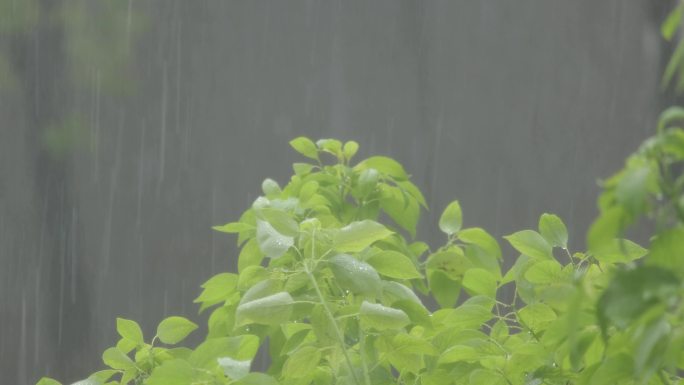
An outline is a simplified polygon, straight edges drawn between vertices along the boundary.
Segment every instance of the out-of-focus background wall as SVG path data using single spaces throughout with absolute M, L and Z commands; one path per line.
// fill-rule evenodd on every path
M 658 86 L 664 52 L 658 28 L 670 4 L 666 0 L 370 1 L 188 1 L 0 0 L 0 383 L 29 385 L 45 374 L 70 383 L 100 367 L 100 352 L 115 341 L 115 316 L 138 319 L 149 334 L 162 317 L 176 313 L 201 321 L 193 302 L 200 283 L 216 272 L 235 269 L 236 251 L 233 237 L 211 232 L 210 226 L 234 220 L 259 194 L 261 181 L 269 176 L 284 184 L 297 157 L 286 142 L 300 135 L 358 140 L 361 155 L 386 154 L 403 162 L 431 204 L 418 235 L 435 245 L 441 240 L 435 225 L 441 209 L 454 197 L 462 201 L 467 225 L 485 227 L 497 236 L 533 226 L 544 211 L 560 214 L 568 225 L 575 248 L 582 248 L 586 229 L 595 212 L 596 178 L 608 175 L 639 142 L 654 131 L 654 121 L 662 102 Z

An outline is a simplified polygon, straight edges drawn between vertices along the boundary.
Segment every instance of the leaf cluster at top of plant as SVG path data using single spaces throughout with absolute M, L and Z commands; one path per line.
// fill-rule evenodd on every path
M 644 143 L 627 161 L 625 168 L 604 182 L 599 202 L 601 213 L 588 232 L 588 252 L 569 251 L 567 229 L 559 216 L 542 214 L 537 229 L 522 230 L 504 237 L 520 254 L 510 270 L 502 272 L 502 252 L 496 239 L 480 228 L 463 226 L 461 206 L 455 200 L 445 208 L 437 224 L 447 240 L 437 251 L 413 239 L 420 212 L 427 203 L 402 166 L 388 157 L 376 156 L 351 164 L 359 145 L 352 141 L 295 139 L 289 144 L 310 161 L 293 165 L 294 175 L 285 187 L 268 178 L 262 184 L 263 193 L 237 221 L 214 228 L 218 231 L 237 234 L 240 251 L 236 273 L 221 273 L 206 281 L 197 300 L 201 312 L 210 311 L 206 339 L 193 349 L 177 345 L 198 326 L 183 317 L 167 317 L 159 325 L 154 336 L 145 337 L 136 322 L 117 318 L 118 343 L 102 354 L 107 369 L 93 374 L 78 385 L 115 384 L 177 385 L 194 384 L 286 385 L 483 384 L 676 384 L 684 364 L 684 312 L 681 305 L 684 272 L 683 177 L 674 172 L 684 159 L 684 131 L 672 125 L 684 119 L 684 110 L 674 108 L 663 113 L 658 134 Z M 626 228 L 643 215 L 653 218 L 657 228 L 649 250 L 620 237 Z M 261 374 L 250 369 L 259 347 L 268 349 L 268 370 Z M 515 294 L 511 303 L 502 302 L 497 294 L 505 286 Z M 432 297 L 440 308 L 431 312 L 420 298 Z M 59 384 L 55 380 L 43 378 L 38 385 Z

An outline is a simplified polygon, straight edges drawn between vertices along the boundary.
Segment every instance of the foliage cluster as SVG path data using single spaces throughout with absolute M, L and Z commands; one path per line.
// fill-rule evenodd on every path
M 219 231 L 237 234 L 240 250 L 237 273 L 221 273 L 206 281 L 197 300 L 201 311 L 211 311 L 206 339 L 193 349 L 176 346 L 198 326 L 183 317 L 169 317 L 159 324 L 155 336 L 146 338 L 134 320 L 117 319 L 119 342 L 102 354 L 108 369 L 95 373 L 78 385 L 117 384 L 179 385 L 184 384 L 296 385 L 467 384 L 675 384 L 684 365 L 684 331 L 681 284 L 684 277 L 683 177 L 677 167 L 684 159 L 684 131 L 672 125 L 684 119 L 684 109 L 669 109 L 662 115 L 658 135 L 646 141 L 627 161 L 625 168 L 606 181 L 599 202 L 601 214 L 588 233 L 588 252 L 570 252 L 566 227 L 558 216 L 543 213 L 537 229 L 523 230 L 504 237 L 520 254 L 510 271 L 501 271 L 502 252 L 496 239 L 479 227 L 463 228 L 460 204 L 456 200 L 447 206 L 438 222 L 447 242 L 436 250 L 413 238 L 424 199 L 401 165 L 388 157 L 375 156 L 351 165 L 359 144 L 328 139 L 315 142 L 301 136 L 290 144 L 311 162 L 294 164 L 294 175 L 284 188 L 269 178 L 262 183 L 263 195 L 235 222 L 214 228 Z M 620 237 L 626 228 L 644 215 L 654 218 L 656 229 L 649 250 Z M 250 372 L 252 361 L 260 348 L 269 351 L 269 369 L 264 373 Z M 506 286 L 515 293 L 512 303 L 502 302 L 497 294 Z M 423 302 L 431 297 L 440 307 L 431 312 Z M 39 385 L 59 384 L 44 377 Z
M 192 321 L 176 316 L 163 319 L 152 338 L 146 338 L 136 322 L 117 318 L 118 342 L 101 356 L 108 369 L 95 373 L 77 385 L 186 385 L 190 384 L 253 385 L 383 385 L 400 384 L 423 385 L 542 385 L 681 384 L 684 371 L 684 148 L 684 108 L 672 107 L 661 114 L 656 135 L 646 141 L 626 160 L 624 168 L 603 182 L 603 191 L 598 200 L 600 213 L 587 234 L 587 251 L 569 251 L 567 230 L 559 216 L 542 214 L 537 229 L 527 229 L 503 237 L 520 253 L 511 269 L 502 272 L 502 253 L 498 241 L 480 227 L 463 228 L 461 207 L 456 200 L 444 209 L 438 224 L 447 241 L 436 250 L 414 239 L 420 211 L 428 205 L 399 162 L 379 155 L 351 164 L 359 144 L 328 139 L 315 142 L 301 136 L 289 144 L 310 161 L 294 164 L 294 175 L 285 187 L 268 178 L 262 184 L 263 195 L 236 221 L 214 229 L 236 234 L 241 248 L 236 273 L 221 273 L 206 281 L 197 300 L 201 311 L 211 311 L 205 340 L 193 349 L 176 345 L 198 327 Z M 677 89 L 684 89 L 684 46 L 680 42 L 664 75 L 664 85 L 678 77 Z M 625 232 L 636 223 L 648 223 L 652 231 L 648 249 L 624 238 Z M 672 39 L 681 23 L 681 3 L 663 23 L 663 37 Z M 252 372 L 252 362 L 259 350 L 267 351 L 270 360 L 266 373 Z M 501 300 L 505 289 L 515 293 L 510 304 Z M 58 381 L 44 377 L 37 385 L 59 385 Z M 438 309 L 427 308 L 424 303 L 438 303 Z

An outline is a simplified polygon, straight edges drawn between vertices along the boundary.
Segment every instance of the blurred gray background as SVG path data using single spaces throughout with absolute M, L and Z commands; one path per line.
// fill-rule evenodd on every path
M 466 226 L 481 226 L 498 236 L 534 226 L 542 212 L 555 212 L 567 221 L 574 249 L 582 249 L 586 230 L 595 213 L 596 179 L 609 175 L 644 138 L 654 132 L 654 120 L 665 101 L 657 87 L 668 48 L 659 36 L 659 24 L 673 2 L 648 0 L 308 1 L 190 1 L 0 0 L 0 383 L 31 384 L 45 374 L 69 384 L 101 367 L 100 352 L 115 342 L 115 316 L 139 320 L 150 335 L 161 318 L 177 313 L 202 322 L 193 303 L 199 284 L 215 273 L 236 268 L 235 237 L 212 232 L 210 226 L 235 220 L 260 192 L 260 181 L 269 176 L 284 184 L 290 175 L 290 164 L 299 159 L 286 143 L 295 137 L 355 139 L 362 145 L 358 157 L 384 153 L 402 162 L 423 190 L 432 209 L 422 218 L 419 236 L 437 246 L 442 239 L 435 227 L 440 210 L 455 197 L 462 202 Z M 516 255 L 505 245 L 508 262 Z

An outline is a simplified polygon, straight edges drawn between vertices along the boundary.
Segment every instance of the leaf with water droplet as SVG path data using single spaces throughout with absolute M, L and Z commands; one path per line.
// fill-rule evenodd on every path
M 380 285 L 380 278 L 376 270 L 369 264 L 358 260 L 350 255 L 344 254 L 339 254 L 329 259 L 329 266 L 332 271 L 339 286 L 344 289 L 349 290 L 354 293 L 374 296 L 379 293 Z
M 377 241 L 387 237 L 393 233 L 384 226 L 377 222 L 370 220 L 353 222 L 337 231 L 334 235 L 333 240 L 334 247 L 337 251 L 344 252 L 359 252 Z
M 410 320 L 408 316 L 404 311 L 385 306 L 378 304 L 371 303 L 367 301 L 363 301 L 359 312 L 362 325 L 365 328 L 373 328 L 379 330 L 400 329 L 410 324 Z
M 256 237 L 260 250 L 269 258 L 278 258 L 285 254 L 294 243 L 294 237 L 286 236 L 278 232 L 270 223 L 261 220 L 257 220 L 257 226 Z
M 269 325 L 277 325 L 282 323 L 288 321 L 292 313 L 294 300 L 288 292 L 280 292 L 275 294 L 245 302 L 240 304 L 236 310 L 237 326 L 254 323 Z

